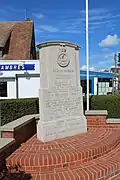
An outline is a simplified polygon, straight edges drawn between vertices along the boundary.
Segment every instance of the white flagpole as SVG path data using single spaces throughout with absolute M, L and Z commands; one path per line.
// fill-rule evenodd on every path
M 89 110 L 89 40 L 88 27 L 88 0 L 86 0 L 86 59 L 87 73 L 87 110 Z

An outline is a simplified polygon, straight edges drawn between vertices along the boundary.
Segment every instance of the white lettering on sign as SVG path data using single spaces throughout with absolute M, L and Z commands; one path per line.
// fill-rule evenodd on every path
M 22 65 L 18 64 L 3 64 L 5 65 L 1 64 L 3 65 L 0 64 L 0 71 L 13 71 L 26 70 L 35 70 L 35 65 L 33 64 L 20 64 Z
M 12 70 L 24 70 L 24 64 L 23 66 L 17 65 L 13 65 L 15 64 L 11 65 L 0 65 L 0 70 L 4 71 L 5 69 L 5 71 Z

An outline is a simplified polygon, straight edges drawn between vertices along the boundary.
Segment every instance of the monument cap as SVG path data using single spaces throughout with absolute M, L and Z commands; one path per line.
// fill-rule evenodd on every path
M 41 49 L 42 48 L 48 46 L 53 46 L 56 45 L 54 46 L 58 45 L 65 46 L 69 46 L 79 50 L 80 46 L 76 44 L 65 41 L 46 41 L 48 42 L 44 42 L 37 45 L 37 48 Z

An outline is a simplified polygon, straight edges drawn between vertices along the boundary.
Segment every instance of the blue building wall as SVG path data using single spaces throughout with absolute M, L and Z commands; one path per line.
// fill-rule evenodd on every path
M 101 78 L 105 79 L 103 78 L 108 79 L 106 78 L 111 79 L 113 78 L 113 73 L 109 72 L 101 72 L 89 71 L 89 80 L 91 80 L 92 85 L 91 90 L 92 88 L 92 94 L 94 94 L 94 85 L 95 87 L 94 81 L 95 76 L 97 79 Z M 80 70 L 80 80 L 86 80 L 87 78 L 87 72 L 83 70 Z

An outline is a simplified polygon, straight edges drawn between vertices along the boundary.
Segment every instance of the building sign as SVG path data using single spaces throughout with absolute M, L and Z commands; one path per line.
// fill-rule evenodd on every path
M 35 70 L 35 64 L 25 64 L 21 65 L 17 64 L 3 64 L 1 65 L 0 63 L 0 71 L 24 71 L 29 70 L 27 71 Z

